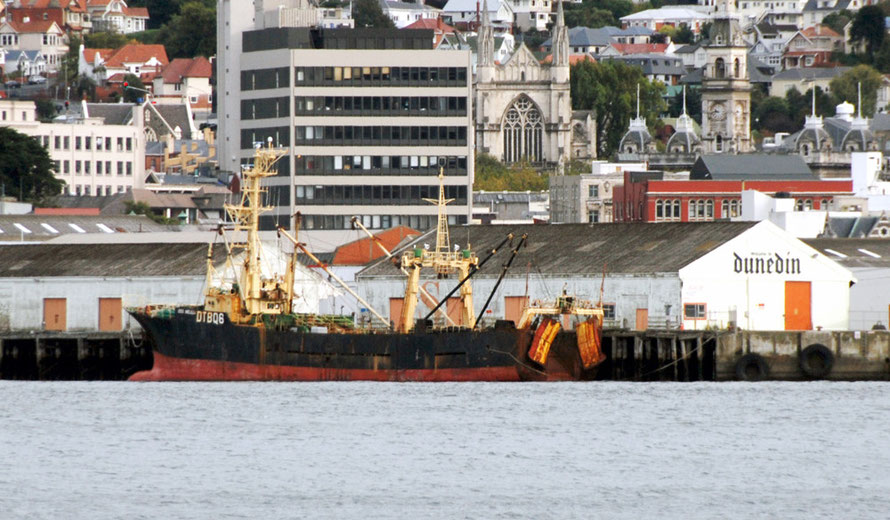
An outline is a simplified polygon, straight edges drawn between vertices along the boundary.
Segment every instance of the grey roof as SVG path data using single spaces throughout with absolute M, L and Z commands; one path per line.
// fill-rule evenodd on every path
M 682 46 L 675 50 L 675 54 L 682 54 L 693 53 L 703 46 L 700 41 L 695 43 L 687 44 Z
M 514 203 L 518 202 L 525 203 L 537 201 L 545 201 L 548 197 L 546 193 L 542 192 L 502 192 L 473 192 L 473 203 L 503 202 L 510 202 Z
M 103 118 L 106 125 L 126 125 L 130 123 L 132 115 L 133 104 L 121 103 L 88 103 L 87 106 L 88 113 L 90 117 L 98 117 Z
M 611 26 L 606 26 L 601 28 L 613 36 L 617 37 L 622 36 L 632 36 L 651 35 L 657 32 L 646 27 L 637 26 L 622 28 Z
M 118 200 L 125 197 L 126 193 L 122 193 L 105 196 L 83 196 L 61 195 L 57 196 L 52 199 L 52 205 L 59 208 L 97 208 L 101 210 Z
M 681 144 L 688 153 L 692 152 L 695 146 L 701 143 L 701 140 L 694 130 L 688 131 L 684 130 L 680 130 L 674 132 L 669 139 L 666 146 L 668 150 L 671 150 L 674 145 Z
M 586 47 L 591 46 L 607 46 L 613 41 L 611 33 L 604 28 L 599 28 L 595 29 L 584 27 L 574 27 L 569 29 L 568 34 L 570 47 L 582 46 Z M 540 46 L 549 48 L 552 44 L 552 39 L 548 39 Z
M 722 154 L 718 155 L 701 155 L 690 172 L 690 179 L 702 180 L 706 179 L 715 180 L 818 180 L 800 155 L 742 154 Z
M 645 54 L 631 54 L 619 56 L 613 56 L 603 57 L 602 59 L 621 61 L 629 65 L 637 66 L 642 68 L 644 74 L 649 75 L 678 75 L 683 74 L 685 70 L 681 59 L 663 54 L 651 53 Z
M 460 243 L 469 240 L 475 251 L 484 251 L 496 245 L 509 233 L 515 233 L 514 246 L 523 233 L 528 233 L 528 244 L 519 253 L 513 266 L 530 263 L 533 271 L 549 276 L 578 275 L 600 277 L 605 263 L 608 274 L 629 274 L 674 273 L 757 224 L 753 222 L 707 222 L 703 223 L 658 223 L 553 224 L 547 225 L 476 225 L 451 228 L 451 237 L 460 237 Z M 388 259 L 373 262 L 358 274 L 357 278 L 370 276 L 403 277 Z M 502 261 L 494 258 L 481 269 L 478 276 L 497 277 L 502 269 Z M 430 230 L 411 242 L 405 249 L 425 243 L 435 243 L 435 230 Z M 513 277 L 526 277 L 526 269 L 515 268 L 507 275 Z
M 805 243 L 821 252 L 836 262 L 848 268 L 890 268 L 890 240 L 877 238 L 868 239 L 858 238 L 820 238 L 818 239 L 804 239 Z M 841 253 L 845 257 L 840 257 L 829 250 Z M 873 255 L 863 252 L 867 251 Z M 878 255 L 877 259 L 874 255 Z
M 36 60 L 41 56 L 40 51 L 36 50 L 6 50 L 5 60 L 9 62 L 14 62 L 19 61 L 22 54 L 28 61 L 32 62 Z
M 890 131 L 890 113 L 876 113 L 872 120 L 871 129 L 876 132 L 883 131 Z
M 801 11 L 807 12 L 810 11 L 816 12 L 820 11 L 827 12 L 838 12 L 842 10 L 847 9 L 850 3 L 850 0 L 837 0 L 837 2 L 830 5 L 824 2 L 823 1 L 821 6 L 819 0 L 808 0 Z
M 872 216 L 858 216 L 854 217 L 829 217 L 827 222 L 828 232 L 831 236 L 838 238 L 860 238 L 868 236 L 869 233 L 873 228 L 880 218 Z
M 50 239 L 65 234 L 77 234 L 100 233 L 107 234 L 152 232 L 157 231 L 167 231 L 168 227 L 154 222 L 145 216 L 127 215 L 72 216 L 60 215 L 29 215 L 0 215 L 0 241 L 9 242 L 24 239 L 29 241 Z
M 154 113 L 146 118 L 146 125 L 154 130 L 158 137 L 165 135 L 170 134 L 170 129 L 174 129 L 179 126 L 182 133 L 181 137 L 186 138 L 190 138 L 191 124 L 186 106 L 181 104 L 158 105 L 146 105 L 154 108 L 168 124 L 170 128 L 169 130 L 163 122 L 159 121 Z
M 146 155 L 163 155 L 166 143 L 162 141 L 147 141 L 145 148 Z
M 789 69 L 779 72 L 772 77 L 773 81 L 780 80 L 792 80 L 801 81 L 808 80 L 831 79 L 844 73 L 850 70 L 850 67 L 845 67 L 823 67 L 797 68 Z
M 5 278 L 75 276 L 104 277 L 176 276 L 202 276 L 206 274 L 206 257 L 208 248 L 206 243 L 167 243 L 160 247 L 156 244 L 37 244 L 0 246 L 0 277 Z M 217 247 L 214 251 L 214 264 L 218 266 L 225 262 L 225 248 Z

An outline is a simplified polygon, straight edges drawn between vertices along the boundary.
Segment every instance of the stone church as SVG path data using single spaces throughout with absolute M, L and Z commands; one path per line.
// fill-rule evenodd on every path
M 565 25 L 562 5 L 559 1 L 556 19 L 552 32 L 553 44 L 552 62 L 542 64 L 523 43 L 503 64 L 494 62 L 494 30 L 489 19 L 486 1 L 482 10 L 482 21 L 479 30 L 478 54 L 475 81 L 475 139 L 477 152 L 489 154 L 507 164 L 525 161 L 538 167 L 562 170 L 571 159 L 589 160 L 595 157 L 596 128 L 592 115 L 587 112 L 572 114 L 569 76 L 570 72 L 568 30 Z

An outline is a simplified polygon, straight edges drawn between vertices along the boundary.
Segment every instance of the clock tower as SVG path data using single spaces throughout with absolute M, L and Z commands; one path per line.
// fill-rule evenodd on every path
M 709 33 L 709 42 L 706 47 L 707 59 L 702 81 L 702 140 L 705 153 L 731 153 L 748 152 L 752 150 L 750 134 L 750 85 L 747 69 L 747 46 L 742 37 L 742 32 L 733 5 L 734 0 L 723 0 L 718 5 Z

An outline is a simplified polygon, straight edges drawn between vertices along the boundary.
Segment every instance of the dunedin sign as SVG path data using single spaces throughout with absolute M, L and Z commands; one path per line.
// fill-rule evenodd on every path
M 737 253 L 733 253 L 734 258 L 733 263 L 733 268 L 735 273 L 754 274 L 801 274 L 801 266 L 799 258 L 793 258 L 775 253 L 754 253 L 749 257 L 741 257 Z

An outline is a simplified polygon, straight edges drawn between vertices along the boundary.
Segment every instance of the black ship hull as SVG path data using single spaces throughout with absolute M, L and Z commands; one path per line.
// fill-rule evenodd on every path
M 135 374 L 130 380 L 276 380 L 299 381 L 340 380 L 396 381 L 515 381 L 520 379 L 518 344 L 521 332 L 511 328 L 474 331 L 463 329 L 408 333 L 314 333 L 231 323 L 223 313 L 208 313 L 195 308 L 179 308 L 165 316 L 138 311 L 130 311 L 147 332 L 153 345 L 154 363 L 152 370 Z

